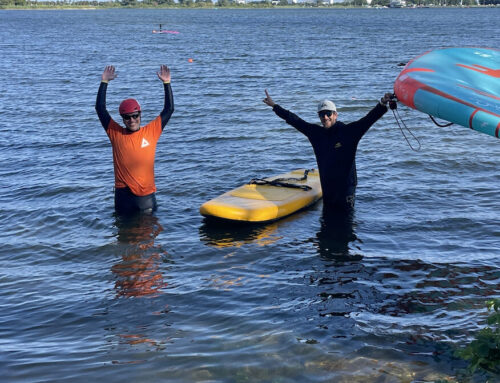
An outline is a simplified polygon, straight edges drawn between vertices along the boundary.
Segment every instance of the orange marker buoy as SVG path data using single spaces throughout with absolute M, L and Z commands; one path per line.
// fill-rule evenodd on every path
M 188 62 L 192 63 L 194 61 L 192 60 L 194 59 L 190 58 L 189 57 Z

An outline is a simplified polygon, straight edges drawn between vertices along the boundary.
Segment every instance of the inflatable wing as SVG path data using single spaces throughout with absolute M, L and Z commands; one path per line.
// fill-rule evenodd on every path
M 410 107 L 435 117 L 500 138 L 500 50 L 488 48 L 444 48 L 427 52 L 409 62 L 404 68 L 395 81 L 394 90 L 399 101 Z

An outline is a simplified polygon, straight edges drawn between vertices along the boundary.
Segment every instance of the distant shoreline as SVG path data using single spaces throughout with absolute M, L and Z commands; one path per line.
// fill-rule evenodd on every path
M 185 6 L 181 5 L 159 6 L 151 6 L 147 5 L 138 7 L 116 6 L 111 6 L 105 3 L 101 6 L 94 6 L 84 5 L 80 6 L 73 4 L 65 6 L 60 4 L 56 5 L 46 5 L 39 3 L 35 6 L 20 6 L 0 8 L 0 10 L 7 10 L 11 11 L 22 10 L 97 10 L 120 9 L 182 9 L 191 10 L 222 9 L 311 9 L 392 9 L 388 7 L 372 6 L 374 7 L 362 6 L 353 6 L 340 3 L 329 5 L 318 6 L 315 4 L 308 4 L 304 3 L 293 5 L 284 5 L 286 6 L 267 4 L 257 3 L 253 5 L 246 4 L 238 5 L 218 6 L 215 4 L 212 6 Z M 393 8 L 396 9 L 432 9 L 436 8 L 443 9 L 489 8 L 499 8 L 500 6 L 490 5 L 454 6 L 436 6 Z

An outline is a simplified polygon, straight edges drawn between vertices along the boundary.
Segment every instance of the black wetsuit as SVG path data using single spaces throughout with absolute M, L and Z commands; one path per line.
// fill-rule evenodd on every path
M 329 130 L 320 125 L 308 123 L 289 111 L 275 104 L 273 110 L 278 116 L 307 136 L 313 148 L 317 162 L 323 194 L 324 206 L 329 209 L 349 210 L 353 207 L 357 180 L 355 157 L 358 144 L 361 138 L 373 124 L 387 112 L 387 107 L 378 103 L 366 116 L 357 121 L 347 124 L 337 121 Z
M 138 212 L 154 212 L 157 208 L 155 193 L 142 196 L 136 195 L 131 191 L 129 187 L 117 187 L 115 190 L 115 209 L 118 214 L 132 214 Z M 106 97 L 107 83 L 101 82 L 97 96 L 95 108 L 98 116 L 103 127 L 107 132 L 112 119 L 106 108 Z M 160 114 L 161 120 L 161 129 L 163 130 L 170 118 L 174 110 L 173 94 L 170 83 L 164 83 L 164 90 L 165 94 L 164 107 Z

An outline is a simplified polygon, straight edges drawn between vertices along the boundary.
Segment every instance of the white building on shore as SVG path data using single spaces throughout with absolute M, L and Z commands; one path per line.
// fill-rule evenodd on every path
M 405 7 L 406 5 L 406 1 L 404 0 L 391 0 L 389 6 L 389 7 L 394 8 L 398 8 Z

